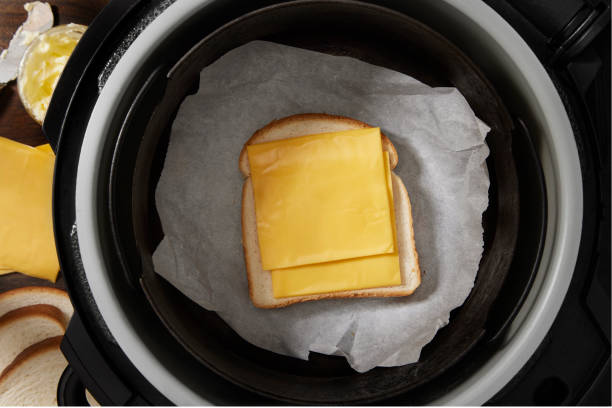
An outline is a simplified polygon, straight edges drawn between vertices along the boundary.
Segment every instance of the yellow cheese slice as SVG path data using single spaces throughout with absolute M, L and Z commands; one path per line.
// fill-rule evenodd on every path
M 397 252 L 372 256 L 296 267 L 271 271 L 274 297 L 278 298 L 337 292 L 335 291 L 354 290 L 381 287 L 396 286 L 402 284 L 399 260 L 399 256 Z M 393 194 L 388 153 L 384 151 L 387 193 L 390 199 L 391 204 L 392 224 L 395 243 L 396 241 L 396 231 L 393 202 Z
M 53 155 L 8 139 L 0 137 L 0 209 L 0 264 L 5 271 L 9 269 L 52 281 L 56 279 L 59 267 L 54 241 L 51 203 L 54 159 Z
M 401 275 L 398 254 L 384 254 L 379 255 L 325 263 L 300 266 L 291 268 L 272 271 L 273 294 L 275 298 L 320 294 L 348 290 L 355 290 L 382 287 L 396 286 L 401 284 Z
M 54 152 L 51 147 L 50 144 L 44 144 L 42 145 L 36 146 L 36 149 L 54 155 Z
M 46 143 L 48 144 L 44 144 L 37 146 L 36 145 L 36 149 L 53 155 L 54 157 L 54 152 L 51 147 L 50 144 Z M 12 268 L 8 268 L 6 267 L 0 266 L 0 275 L 3 275 L 15 272 Z
M 380 128 L 369 128 L 341 132 L 327 133 L 300 137 L 247 146 L 254 191 L 257 229 L 263 268 L 269 270 L 395 252 L 391 222 L 391 213 L 385 177 Z
M 54 155 L 54 152 L 50 146 L 50 144 L 44 144 L 42 145 L 36 146 L 36 149 Z M 0 266 L 0 275 L 3 275 L 15 272 L 12 268 L 8 268 L 6 267 Z

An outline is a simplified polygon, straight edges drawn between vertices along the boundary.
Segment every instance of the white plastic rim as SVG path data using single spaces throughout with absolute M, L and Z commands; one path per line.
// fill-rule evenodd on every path
M 582 187 L 579 159 L 570 123 L 562 103 L 550 79 L 534 54 L 514 30 L 499 16 L 482 2 L 457 0 L 444 0 L 444 5 L 463 19 L 478 28 L 489 43 L 494 45 L 494 54 L 508 63 L 517 81 L 522 84 L 541 120 L 543 135 L 546 143 L 542 159 L 547 186 L 549 215 L 544 253 L 536 282 L 513 328 L 513 335 L 477 372 L 432 404 L 481 405 L 497 393 L 524 365 L 544 338 L 558 312 L 569 285 L 577 257 L 582 221 Z M 76 188 L 76 219 L 81 256 L 86 276 L 98 308 L 110 331 L 129 360 L 157 390 L 177 405 L 202 405 L 210 402 L 182 383 L 152 354 L 128 319 L 117 298 L 105 269 L 96 214 L 98 173 L 102 145 L 125 90 L 124 84 L 129 83 L 158 44 L 183 22 L 213 1 L 177 0 L 153 21 L 136 39 L 125 53 L 108 79 L 94 107 L 85 133 L 78 166 Z

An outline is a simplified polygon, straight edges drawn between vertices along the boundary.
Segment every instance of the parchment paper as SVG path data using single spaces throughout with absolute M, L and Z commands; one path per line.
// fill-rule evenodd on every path
M 257 40 L 231 51 L 201 72 L 199 92 L 184 101 L 174 122 L 164 168 L 156 192 L 156 202 L 165 236 L 153 256 L 155 270 L 186 295 L 206 309 L 215 311 L 244 339 L 262 348 L 306 360 L 310 351 L 345 356 L 356 371 L 363 372 L 377 366 L 397 366 L 417 361 L 422 348 L 448 320 L 450 311 L 463 303 L 473 286 L 483 248 L 482 214 L 488 204 L 489 177 L 484 163 L 489 151 L 484 141 L 488 128 L 477 119 L 461 94 L 455 88 L 432 88 L 406 75 L 346 57 L 338 57 Z M 311 112 L 345 115 L 379 126 L 395 145 L 399 155 L 399 164 L 395 171 L 403 180 L 411 197 L 416 243 L 422 275 L 422 284 L 412 296 L 386 299 L 329 300 L 303 303 L 279 309 L 266 310 L 254 308 L 249 297 L 241 240 L 241 191 L 243 180 L 238 168 L 238 156 L 243 145 L 253 132 L 275 119 L 294 114 Z

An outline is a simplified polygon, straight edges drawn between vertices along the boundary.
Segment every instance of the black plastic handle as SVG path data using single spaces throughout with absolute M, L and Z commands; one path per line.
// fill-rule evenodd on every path
M 75 312 L 70 321 L 60 347 L 70 365 L 63 375 L 58 388 L 58 404 L 63 405 L 79 405 L 80 395 L 85 398 L 84 389 L 87 388 L 98 402 L 103 405 L 130 405 L 135 399 L 133 394 L 111 367 L 89 336 L 77 312 Z M 136 405 L 146 405 L 146 402 L 142 401 Z M 88 361 L 81 360 L 84 356 Z
M 88 406 L 89 404 L 85 395 L 85 387 L 70 365 L 68 365 L 59 380 L 57 391 L 57 401 L 59 406 Z

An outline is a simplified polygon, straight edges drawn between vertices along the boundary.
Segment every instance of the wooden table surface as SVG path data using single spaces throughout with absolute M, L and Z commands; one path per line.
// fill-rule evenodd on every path
M 35 121 L 31 119 L 21 104 L 17 91 L 15 81 L 0 90 L 0 135 L 23 143 L 35 146 L 46 142 L 40 127 Z M 49 2 L 52 7 L 55 25 L 73 23 L 88 25 L 109 0 L 58 0 Z M 17 29 L 26 19 L 27 14 L 23 7 L 27 0 L 0 0 L 0 50 L 7 48 L 10 40 Z M 21 286 L 35 285 L 54 286 L 64 289 L 64 284 L 61 272 L 55 285 L 48 281 L 34 278 L 18 273 L 13 273 L 6 275 L 0 275 L 0 293 Z

